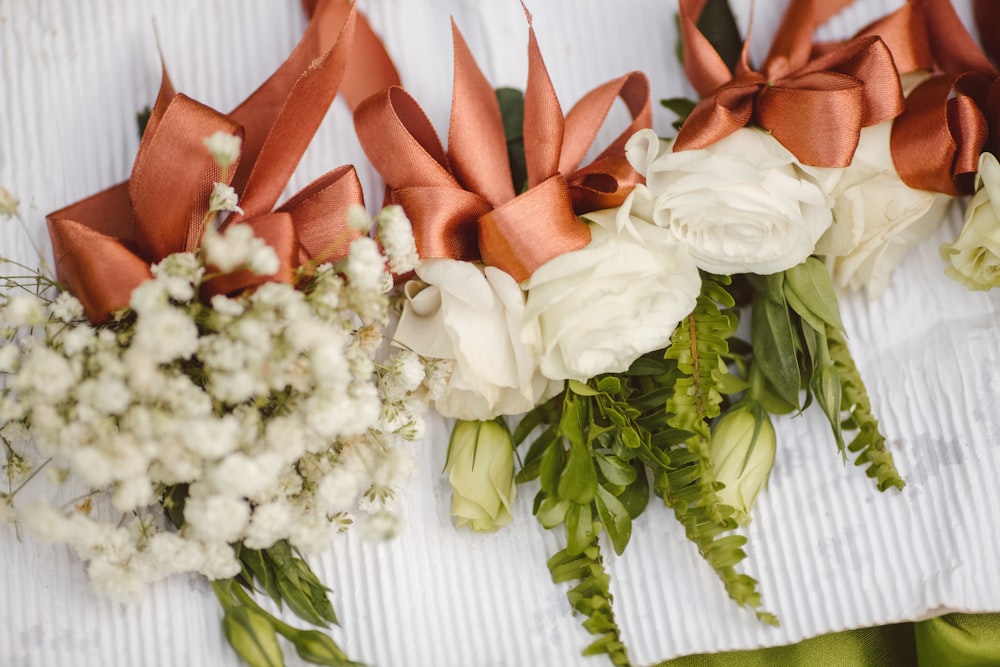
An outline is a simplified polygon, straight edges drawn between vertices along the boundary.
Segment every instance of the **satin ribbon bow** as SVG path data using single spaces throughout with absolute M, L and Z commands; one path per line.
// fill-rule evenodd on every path
M 876 36 L 859 37 L 819 55 L 813 53 L 812 34 L 819 26 L 853 0 L 791 0 L 760 72 L 749 68 L 746 41 L 733 74 L 695 23 L 706 0 L 679 0 L 679 11 L 686 75 L 703 99 L 694 109 L 676 137 L 675 150 L 703 148 L 754 122 L 768 131 L 804 164 L 826 167 L 844 167 L 850 165 L 862 128 L 896 117 L 904 106 L 897 72 L 887 46 Z
M 352 166 L 339 167 L 316 180 L 278 209 L 271 211 L 332 101 L 347 68 L 357 13 L 347 0 L 321 1 L 302 39 L 280 68 L 244 102 L 227 116 L 174 91 L 165 69 L 160 91 L 144 133 L 129 180 L 47 216 L 58 277 L 83 304 L 86 315 L 94 324 L 106 321 L 114 311 L 126 307 L 133 289 L 151 277 L 150 266 L 173 253 L 194 251 L 199 245 L 213 183 L 222 180 L 221 171 L 202 141 L 218 131 L 243 136 L 240 160 L 229 181 L 238 194 L 244 214 L 231 217 L 227 223 L 244 222 L 277 252 L 281 267 L 273 276 L 257 276 L 242 270 L 214 279 L 207 287 L 214 293 L 232 293 L 270 280 L 292 282 L 295 268 L 305 262 L 334 260 L 344 255 L 353 233 L 345 223 L 349 206 L 363 201 L 360 184 Z M 337 39 L 328 49 L 321 34 L 337 25 Z
M 584 247 L 590 240 L 589 228 L 577 218 L 577 214 L 620 205 L 640 178 L 625 159 L 624 144 L 633 133 L 652 124 L 648 83 L 644 75 L 635 72 L 606 83 L 589 92 L 564 117 L 541 55 L 529 17 L 528 71 L 523 130 L 528 179 L 526 192 L 516 193 L 512 180 L 502 119 L 494 91 L 478 67 L 458 29 L 452 24 L 454 44 L 454 83 L 447 153 L 425 113 L 403 88 L 392 87 L 364 101 L 354 114 L 358 138 L 372 163 L 387 182 L 389 200 L 402 206 L 411 220 L 420 257 L 483 261 L 523 281 L 538 267 L 560 254 Z M 578 169 L 616 97 L 622 98 L 634 120 L 591 164 Z
M 901 72 L 925 68 L 934 70 L 933 74 L 909 94 L 903 113 L 892 123 L 891 150 L 896 169 L 902 180 L 911 187 L 955 195 L 972 193 L 980 154 L 989 139 L 990 128 L 984 111 L 989 110 L 992 118 L 1000 120 L 1000 87 L 996 84 L 998 73 L 963 25 L 949 0 L 909 0 L 908 6 L 913 18 L 907 24 L 908 32 L 897 42 L 909 51 L 914 43 L 931 54 L 931 63 L 921 62 L 910 68 L 899 66 Z M 988 144 L 994 152 L 1000 147 L 995 134 Z M 865 30 L 874 33 L 882 28 L 877 24 Z M 895 56 L 897 52 L 896 43 L 889 42 Z

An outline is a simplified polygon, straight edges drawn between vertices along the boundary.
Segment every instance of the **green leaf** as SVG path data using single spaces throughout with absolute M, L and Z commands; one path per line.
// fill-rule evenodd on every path
M 735 19 L 727 0 L 707 0 L 701 14 L 697 20 L 697 26 L 719 54 L 729 70 L 733 72 L 739 60 L 742 48 L 742 39 Z
M 832 431 L 838 448 L 846 462 L 847 450 L 842 431 L 841 416 L 842 409 L 841 404 L 842 392 L 840 375 L 831 361 L 817 366 L 814 371 L 811 383 L 813 394 L 831 425 Z M 825 345 L 825 340 L 820 343 Z
M 594 460 L 597 464 L 599 470 L 606 480 L 612 484 L 620 486 L 627 486 L 634 482 L 638 474 L 635 468 L 629 463 L 615 456 L 609 456 L 594 451 L 593 456 Z
M 631 537 L 632 523 L 630 513 L 620 500 L 603 487 L 599 485 L 595 502 L 599 517 L 611 541 L 616 554 L 621 555 L 624 551 Z
M 579 504 L 573 503 L 570 507 L 566 516 L 567 552 L 573 555 L 581 553 L 593 540 L 596 536 L 590 504 Z
M 146 106 L 136 113 L 136 120 L 139 139 L 141 139 L 144 133 L 148 123 L 151 117 L 152 111 L 149 106 Z
M 687 98 L 670 98 L 660 100 L 661 105 L 676 114 L 678 117 L 672 124 L 674 128 L 679 130 L 695 107 L 697 103 Z
M 544 528 L 550 529 L 564 522 L 568 511 L 571 505 L 571 501 L 553 496 L 548 496 L 541 501 L 535 514 L 538 520 Z
M 289 577 L 286 570 L 282 569 L 277 571 L 276 583 L 282 599 L 293 612 L 300 618 L 316 626 L 328 627 L 330 623 L 317 607 L 312 597 L 313 589 L 309 586 Z
M 650 493 L 649 482 L 645 466 L 640 465 L 637 470 L 637 479 L 623 491 L 618 497 L 632 518 L 634 519 L 641 515 L 648 504 Z
M 501 114 L 507 146 L 508 162 L 510 166 L 512 182 L 515 192 L 523 192 L 527 182 L 527 173 L 523 132 L 524 104 L 524 95 L 519 89 L 504 87 L 495 91 Z
M 786 306 L 759 295 L 754 295 L 751 328 L 754 360 L 779 397 L 787 403 L 798 405 L 801 382 L 796 352 L 795 337 Z
M 541 460 L 539 473 L 541 489 L 548 494 L 556 494 L 560 478 L 565 465 L 566 458 L 564 449 L 560 441 L 554 440 L 549 445 L 542 456 Z
M 839 303 L 834 290 L 829 272 L 820 260 L 814 257 L 809 257 L 802 263 L 785 271 L 786 296 L 790 292 L 795 294 L 799 301 L 818 319 L 842 332 L 844 329 L 840 314 Z M 823 331 L 823 327 L 813 327 L 818 331 Z M 797 312 L 805 319 L 807 318 L 796 308 Z
M 560 477 L 557 489 L 558 496 L 580 504 L 589 504 L 593 499 L 598 487 L 597 472 L 590 454 L 590 449 L 581 442 L 575 442 L 571 440 L 569 453 L 566 464 Z
M 517 483 L 524 483 L 533 479 L 540 475 L 542 457 L 549 447 L 555 443 L 558 437 L 555 425 L 548 428 L 539 435 L 530 447 L 527 455 L 525 456 L 522 468 L 517 474 L 516 479 Z
M 600 392 L 586 384 L 576 380 L 571 379 L 567 381 L 567 389 L 580 396 L 597 396 Z
M 251 667 L 280 667 L 284 665 L 283 657 L 274 628 L 264 613 L 244 606 L 231 606 L 225 610 L 222 622 L 224 634 L 236 653 Z
M 622 390 L 622 383 L 620 378 L 615 376 L 605 376 L 597 383 L 597 387 L 600 392 L 610 394 L 619 394 Z
M 248 569 L 266 594 L 280 606 L 281 602 L 280 593 L 277 587 L 273 570 L 265 557 L 263 552 L 259 550 L 243 547 L 240 551 L 240 560 Z

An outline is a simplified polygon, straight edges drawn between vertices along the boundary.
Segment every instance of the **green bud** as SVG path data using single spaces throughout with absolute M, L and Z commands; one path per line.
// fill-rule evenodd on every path
M 459 527 L 469 525 L 474 531 L 494 531 L 512 520 L 511 508 L 516 492 L 512 438 L 505 424 L 498 420 L 484 422 L 470 421 L 458 421 L 453 429 L 445 467 L 452 489 L 452 513 Z
M 251 667 L 280 667 L 284 665 L 282 653 L 273 627 L 264 614 L 248 607 L 232 606 L 226 610 L 222 623 L 225 636 L 236 653 Z
M 329 636 L 319 631 L 313 630 L 301 630 L 288 637 L 294 645 L 299 656 L 309 663 L 334 667 L 339 667 L 349 662 L 348 658 Z
M 718 493 L 720 500 L 736 509 L 735 518 L 742 526 L 750 522 L 749 514 L 760 491 L 767 483 L 774 460 L 776 448 L 776 435 L 768 414 L 756 403 L 744 403 L 724 414 L 714 425 L 710 451 L 716 480 L 726 485 Z

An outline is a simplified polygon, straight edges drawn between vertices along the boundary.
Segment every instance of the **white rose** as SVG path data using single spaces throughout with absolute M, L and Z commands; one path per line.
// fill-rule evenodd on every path
M 676 238 L 686 244 L 698 267 L 712 273 L 725 274 L 742 273 L 771 274 L 793 267 L 812 254 L 816 242 L 832 222 L 830 190 L 839 177 L 839 170 L 802 166 L 794 156 L 766 131 L 755 128 L 743 128 L 704 149 L 673 152 L 671 142 L 661 142 L 652 130 L 640 130 L 626 145 L 627 157 L 634 168 L 646 177 L 648 187 L 655 197 L 654 222 L 672 231 Z
M 844 169 L 842 177 L 831 193 L 834 199 L 833 212 L 834 223 L 816 245 L 816 253 L 825 255 L 836 286 L 852 290 L 864 287 L 870 298 L 875 298 L 887 287 L 891 272 L 913 246 L 931 235 L 943 220 L 952 197 L 944 194 L 911 188 L 901 180 L 893 165 L 890 149 L 891 120 L 862 129 L 858 147 L 850 166 Z
M 954 243 L 941 246 L 941 256 L 952 264 L 945 269 L 947 275 L 965 284 L 971 289 L 986 290 L 1000 285 L 1000 164 L 994 154 L 986 152 L 980 155 L 976 187 L 976 192 L 966 208 L 964 226 Z
M 413 350 L 422 356 L 453 361 L 453 369 L 444 394 L 436 399 L 435 406 L 442 415 L 465 420 L 489 420 L 501 415 L 511 415 L 525 412 L 558 392 L 562 384 L 550 381 L 539 373 L 535 351 L 540 347 L 538 330 L 523 332 L 524 294 L 513 278 L 501 270 L 468 262 L 446 259 L 423 260 L 416 270 L 419 281 L 411 281 L 405 286 L 406 301 L 394 339 L 402 347 Z
M 645 187 L 638 185 L 621 207 L 585 214 L 590 223 L 592 240 L 585 248 L 558 256 L 537 269 L 527 283 L 526 333 L 531 336 L 540 328 L 542 345 L 540 367 L 545 376 L 554 379 L 574 379 L 584 381 L 599 374 L 623 372 L 641 355 L 666 346 L 678 322 L 694 309 L 701 282 L 697 267 L 685 249 L 670 232 L 651 223 L 653 197 Z

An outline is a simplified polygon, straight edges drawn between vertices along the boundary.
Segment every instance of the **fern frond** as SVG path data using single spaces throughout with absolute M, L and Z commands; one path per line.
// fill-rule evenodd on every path
M 631 667 L 627 649 L 621 639 L 621 631 L 615 619 L 612 607 L 612 597 L 609 586 L 610 577 L 604 568 L 598 541 L 594 539 L 590 545 L 579 554 L 571 555 L 565 550 L 558 551 L 547 563 L 555 583 L 578 581 L 576 585 L 566 593 L 573 611 L 586 617 L 582 624 L 586 630 L 598 637 L 582 651 L 584 656 L 606 654 L 613 665 L 620 667 Z
M 848 446 L 848 450 L 858 455 L 853 463 L 858 466 L 867 466 L 865 471 L 868 476 L 875 479 L 880 492 L 893 487 L 901 490 L 905 485 L 895 466 L 891 452 L 886 449 L 885 438 L 880 432 L 878 422 L 872 413 L 870 401 L 866 388 L 843 336 L 836 328 L 827 326 L 827 334 L 831 359 L 840 376 L 843 410 L 849 413 L 843 424 L 844 430 L 859 430 L 857 434 Z

